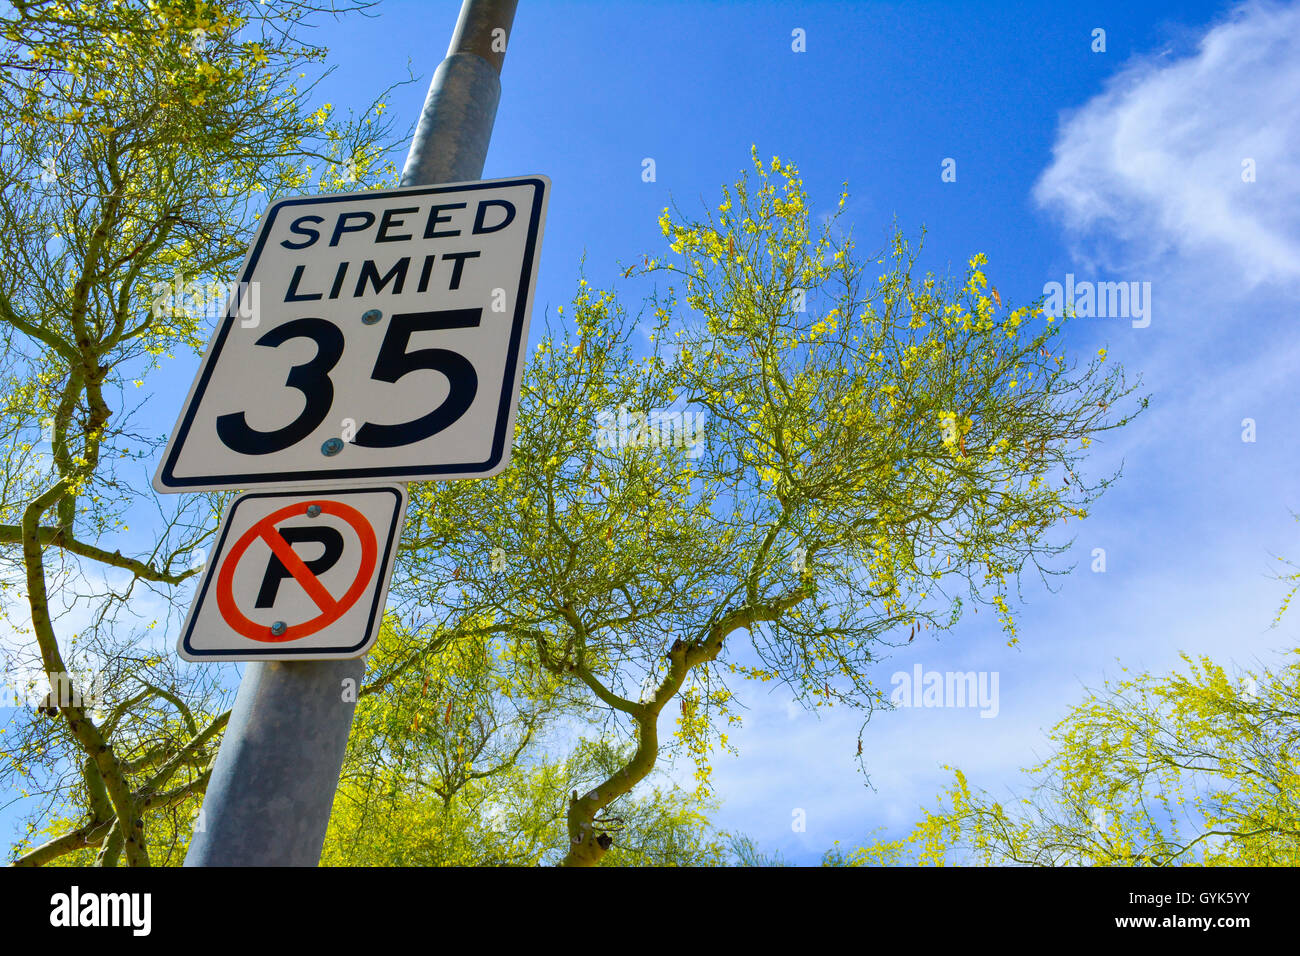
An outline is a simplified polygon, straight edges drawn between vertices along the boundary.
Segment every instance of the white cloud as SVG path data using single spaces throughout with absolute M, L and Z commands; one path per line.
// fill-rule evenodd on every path
M 1143 59 L 1121 71 L 1108 85 L 1106 91 L 1064 118 L 1051 163 L 1036 185 L 1034 194 L 1039 204 L 1058 213 L 1077 238 L 1100 234 L 1108 244 L 1120 240 L 1127 259 L 1152 260 L 1170 252 L 1227 270 L 1234 283 L 1300 286 L 1300 160 L 1293 146 L 1300 138 L 1300 8 L 1253 4 L 1237 8 L 1229 18 L 1209 31 L 1191 56 L 1173 62 L 1159 57 Z M 1254 159 L 1257 182 L 1242 182 L 1243 161 Z

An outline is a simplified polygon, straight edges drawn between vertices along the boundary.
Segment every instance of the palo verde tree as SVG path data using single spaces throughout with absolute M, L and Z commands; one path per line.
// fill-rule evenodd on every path
M 524 762 L 537 752 L 559 705 L 556 682 L 517 669 L 489 637 L 466 628 L 461 640 L 422 640 L 426 628 L 399 626 L 391 616 L 367 662 L 367 681 L 354 718 L 324 857 L 332 863 L 409 865 L 514 863 L 520 846 L 516 840 L 485 846 L 470 837 L 481 818 L 476 808 L 495 793 L 507 777 L 517 782 Z
M 590 710 L 584 697 L 537 663 L 531 648 L 503 642 L 487 620 L 458 615 L 459 595 L 453 586 L 427 617 L 390 600 L 388 620 L 368 661 L 322 859 L 326 865 L 534 865 L 558 862 L 565 828 L 564 794 L 593 785 L 623 763 L 627 754 L 590 735 Z M 706 818 L 714 805 L 665 781 L 619 807 L 619 847 L 602 861 L 607 865 L 694 865 L 721 862 L 723 851 Z M 403 592 L 421 587 L 421 580 L 406 575 L 420 562 L 407 560 L 396 581 Z M 416 556 L 429 545 L 418 536 L 407 536 L 403 553 Z M 456 619 L 456 630 L 445 627 L 449 615 Z
M 828 853 L 828 859 L 840 865 L 979 863 L 983 865 L 1200 866 L 1295 866 L 1300 864 L 1300 773 L 1295 756 L 1300 745 L 1300 648 L 1291 648 L 1280 665 L 1256 671 L 1226 668 L 1207 657 L 1182 655 L 1187 673 L 1141 674 L 1107 682 L 1076 705 L 1051 730 L 1052 753 L 1026 771 L 1026 793 L 1009 806 L 970 786 L 965 774 L 954 768 L 952 784 L 905 838 L 875 841 L 849 854 Z M 1288 587 L 1272 625 L 1278 625 L 1300 587 L 1300 569 L 1286 561 L 1291 570 L 1279 577 Z
M 422 645 L 418 636 L 390 626 L 383 634 L 368 666 L 384 684 L 360 699 L 321 862 L 327 865 L 535 865 L 558 862 L 565 828 L 564 796 L 573 789 L 590 787 L 627 758 L 605 741 L 582 738 L 581 701 L 564 697 L 564 682 L 509 656 L 502 641 L 468 633 L 447 642 L 435 653 L 408 654 Z M 612 865 L 693 865 L 722 862 L 722 846 L 713 835 L 706 814 L 713 807 L 675 786 L 663 785 L 620 808 L 618 851 L 604 858 Z M 408 668 L 393 667 L 395 661 L 411 660 Z
M 934 811 L 926 811 L 911 833 L 901 839 L 876 841 L 838 860 L 849 865 L 975 863 L 985 865 L 1168 866 L 1172 865 L 1295 866 L 1300 863 L 1300 777 L 1294 756 L 1300 746 L 1300 649 L 1295 649 L 1282 667 L 1232 673 L 1208 658 L 1184 658 L 1188 672 L 1159 675 L 1145 673 L 1108 683 L 1074 707 L 1051 731 L 1052 753 L 1027 771 L 1025 793 L 1008 804 L 972 787 L 960 769 Z
M 564 863 L 598 864 L 617 839 L 620 807 L 663 757 L 690 756 L 706 788 L 710 751 L 725 746 L 736 678 L 783 681 L 805 704 L 871 706 L 879 698 L 869 676 L 878 649 L 925 628 L 951 629 L 968 607 L 991 606 L 1015 642 L 1011 603 L 1022 573 L 1058 573 L 1049 559 L 1066 546 L 1057 529 L 1080 518 L 1114 475 L 1089 480 L 1080 468 L 1090 441 L 1127 421 L 1140 405 L 1104 351 L 1084 363 L 1067 359 L 1059 322 L 1031 307 L 1005 308 L 975 256 L 962 282 L 915 274 L 918 252 L 898 235 L 884 256 L 862 258 L 831 215 L 818 231 L 795 167 L 754 157 L 754 170 L 726 190 L 717 211 L 701 222 L 665 211 L 660 223 L 673 255 L 643 262 L 639 271 L 668 285 L 650 296 L 637 324 L 611 293 L 581 283 L 569 315 L 552 322 L 526 370 L 510 467 L 494 480 L 413 486 L 407 578 L 419 584 L 407 599 L 448 609 L 430 633 L 441 642 L 488 636 L 585 699 L 607 740 L 627 756 L 592 786 L 567 797 Z
M 213 497 L 156 500 L 143 462 L 160 448 L 159 424 L 137 415 L 161 361 L 179 349 L 197 349 L 206 340 L 205 301 L 194 285 L 230 282 L 264 202 L 279 195 L 318 188 L 352 188 L 381 174 L 382 119 L 334 119 L 328 106 L 312 107 L 325 50 L 303 40 L 314 4 L 284 0 L 268 5 L 249 0 L 110 0 L 97 4 L 30 0 L 0 15 L 0 332 L 3 360 L 0 534 L 7 670 L 35 669 L 51 690 L 38 711 L 20 710 L 5 729 L 0 781 L 34 798 L 29 834 L 44 830 L 52 815 L 75 821 L 41 847 L 17 846 L 17 863 L 40 864 L 95 846 L 101 863 L 148 864 L 146 817 L 163 812 L 192 814 L 226 716 L 213 669 L 179 668 L 153 623 L 167 617 L 215 523 Z
M 530 759 L 505 765 L 489 776 L 476 777 L 446 802 L 426 787 L 381 787 L 373 780 L 359 781 L 345 775 L 337 795 L 321 865 L 414 866 L 529 866 L 553 864 L 563 858 L 566 826 L 565 798 L 574 787 L 588 787 L 622 764 L 626 756 L 597 741 L 583 741 L 576 746 L 536 751 Z M 604 866 L 687 866 L 720 865 L 729 860 L 721 836 L 712 829 L 708 815 L 714 806 L 678 786 L 661 782 L 622 802 L 615 826 L 619 841 L 601 861 Z

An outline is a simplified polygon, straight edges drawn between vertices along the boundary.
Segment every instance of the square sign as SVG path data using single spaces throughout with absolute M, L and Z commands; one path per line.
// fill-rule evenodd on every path
M 288 199 L 272 204 L 259 227 L 231 299 L 205 354 L 153 482 L 160 493 L 326 482 L 334 484 L 483 477 L 499 473 L 508 463 L 549 186 L 546 176 Z
M 322 491 L 311 495 L 298 492 L 252 492 L 236 498 L 226 513 L 178 643 L 179 655 L 188 660 L 321 660 L 365 655 L 378 637 L 407 500 L 404 486 Z

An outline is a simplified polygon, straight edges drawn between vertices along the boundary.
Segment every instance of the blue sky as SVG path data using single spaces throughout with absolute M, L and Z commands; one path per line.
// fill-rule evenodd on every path
M 1000 673 L 1000 713 L 988 720 L 973 709 L 904 709 L 875 716 L 863 737 L 875 789 L 867 789 L 855 765 L 858 713 L 801 713 L 769 685 L 744 691 L 746 726 L 732 738 L 740 754 L 717 759 L 718 822 L 800 862 L 814 862 L 835 840 L 850 846 L 875 829 L 902 833 L 948 778 L 941 765 L 960 766 L 976 785 L 1002 795 L 1044 748 L 1044 732 L 1083 691 L 1124 667 L 1169 670 L 1181 651 L 1244 663 L 1276 661 L 1275 650 L 1295 645 L 1296 620 L 1267 629 L 1283 589 L 1270 578 L 1276 553 L 1300 556 L 1296 487 L 1296 319 L 1300 234 L 1300 13 L 1292 6 L 1186 2 L 1176 4 L 568 3 L 522 0 L 506 57 L 502 99 L 484 178 L 543 172 L 553 180 L 534 318 L 569 299 L 583 254 L 592 284 L 610 282 L 623 264 L 664 251 L 655 218 L 670 200 L 693 212 L 747 167 L 750 145 L 797 163 L 814 204 L 831 210 L 844 180 L 851 191 L 846 216 L 862 248 L 881 246 L 894 219 L 908 234 L 927 229 L 926 267 L 957 271 L 980 250 L 1005 303 L 1025 304 L 1065 278 L 1151 282 L 1151 323 L 1137 329 L 1125 318 L 1079 319 L 1071 343 L 1085 356 L 1100 347 L 1144 379 L 1152 407 L 1132 428 L 1097 448 L 1096 474 L 1123 461 L 1126 475 L 1076 531 L 1075 570 L 1053 595 L 1026 581 L 1020 648 L 1010 650 L 990 614 L 970 618 L 939 643 L 924 636 L 883 663 L 877 684 L 913 667 Z M 422 79 L 387 98 L 390 112 L 414 119 L 460 4 L 385 0 L 373 16 L 320 28 L 337 69 L 321 92 L 337 106 L 361 108 L 410 66 Z M 1105 574 L 1089 570 L 1096 546 L 1108 553 Z M 173 373 L 187 385 L 196 361 L 182 358 Z M 956 182 L 940 181 L 943 159 L 956 159 Z M 655 159 L 657 181 L 642 182 L 642 160 Z M 795 28 L 806 32 L 806 53 L 790 49 Z M 1256 422 L 1256 442 L 1241 441 L 1245 417 Z M 1106 52 L 1092 51 L 1094 28 L 1105 29 Z M 1241 181 L 1245 158 L 1255 160 L 1256 182 Z M 806 832 L 791 829 L 795 810 L 806 812 Z

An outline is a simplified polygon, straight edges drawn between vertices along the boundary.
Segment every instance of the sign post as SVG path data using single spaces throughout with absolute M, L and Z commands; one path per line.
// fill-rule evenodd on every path
M 246 667 L 185 861 L 186 866 L 318 865 L 364 670 L 364 656 L 340 660 L 253 662 Z M 401 186 L 470 182 L 481 176 L 500 93 L 499 77 L 517 0 L 464 0 L 448 53 L 435 72 L 402 175 Z M 213 409 L 213 422 L 226 421 L 227 435 L 250 437 L 240 430 L 236 410 Z M 315 461 L 342 457 L 374 446 L 346 447 L 341 434 L 328 446 L 339 450 Z M 250 433 L 274 433 L 283 423 L 250 421 L 247 414 L 242 422 Z M 472 463 L 484 474 L 505 464 L 489 457 Z M 184 477 L 182 447 L 173 464 L 172 477 Z M 392 349 L 392 355 L 414 359 L 420 351 Z M 338 239 L 353 238 L 346 228 L 363 220 L 350 220 Z M 376 426 L 404 424 L 375 417 Z M 373 377 L 386 382 L 381 369 L 375 366 Z M 155 484 L 166 485 L 167 477 L 160 472 Z M 419 439 L 438 442 L 437 432 Z M 263 342 L 264 352 L 279 347 Z M 169 445 L 164 466 L 175 450 Z M 204 477 L 202 462 L 194 473 Z

